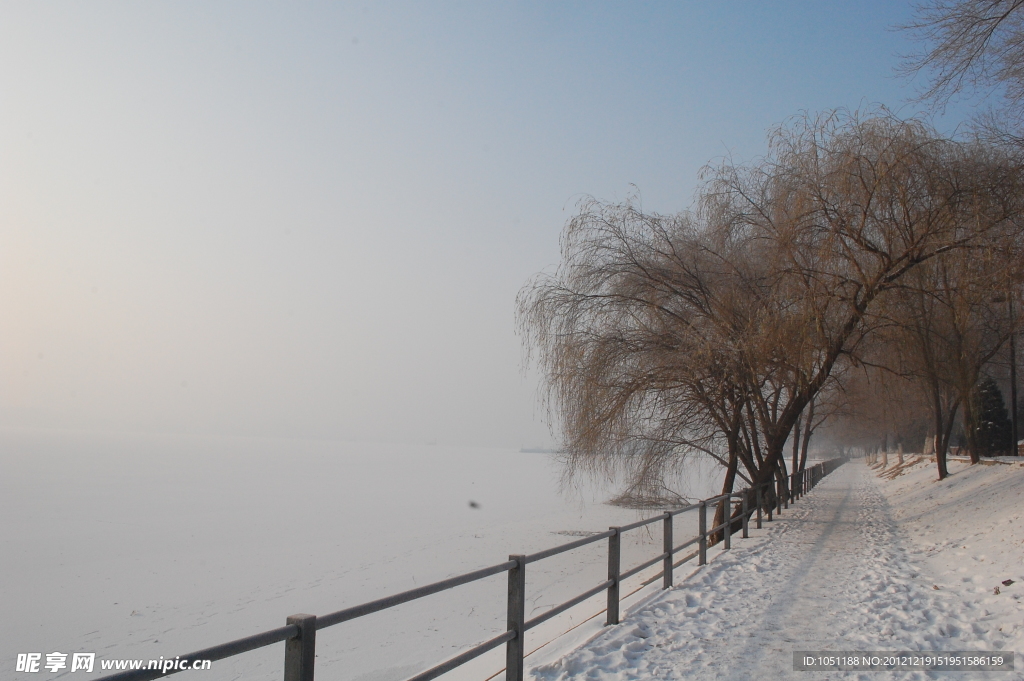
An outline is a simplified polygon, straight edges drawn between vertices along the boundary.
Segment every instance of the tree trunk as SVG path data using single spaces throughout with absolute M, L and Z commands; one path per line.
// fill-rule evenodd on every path
M 936 460 L 940 481 L 949 475 L 946 459 L 950 437 L 959 405 L 958 401 L 954 400 L 947 413 L 940 408 L 936 410 L 935 417 L 936 436 L 935 447 Z
M 795 474 L 799 469 L 799 455 L 801 432 L 801 417 L 798 417 L 796 424 L 793 430 L 792 438 L 793 442 L 792 451 L 792 462 L 791 469 Z
M 813 428 L 813 424 L 815 401 L 812 399 L 808 405 L 808 412 L 807 419 L 804 426 L 804 431 L 802 441 L 802 450 L 800 463 L 798 472 L 802 472 L 806 469 L 806 465 L 808 453 L 809 442 Z
M 978 440 L 979 420 L 978 408 L 975 402 L 975 398 L 972 393 L 963 401 L 964 419 L 964 430 L 967 441 L 968 454 L 972 465 L 976 464 L 980 462 L 980 449 Z
M 935 434 L 934 448 L 939 481 L 949 476 L 946 458 L 949 440 L 959 403 L 956 399 L 951 399 L 947 405 L 943 405 L 943 396 L 941 386 L 933 379 L 929 387 Z
M 721 494 L 730 494 L 733 490 L 736 476 L 738 460 L 736 456 L 730 456 L 729 463 L 723 485 Z M 711 527 L 716 527 L 723 524 L 726 518 L 726 514 L 730 507 L 730 499 L 725 499 L 718 502 Z M 709 544 L 713 545 L 724 539 L 724 530 L 718 530 L 709 537 Z

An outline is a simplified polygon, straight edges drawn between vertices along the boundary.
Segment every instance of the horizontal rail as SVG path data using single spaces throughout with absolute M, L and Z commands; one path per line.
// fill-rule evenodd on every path
M 317 618 L 316 629 L 318 630 L 430 595 L 464 584 L 479 580 L 490 576 L 504 572 L 516 566 L 516 561 L 508 561 L 504 563 L 454 577 L 421 587 L 328 614 Z
M 620 581 L 624 580 L 661 561 L 668 557 L 668 554 L 662 553 L 656 557 L 629 570 L 619 575 Z
M 699 502 L 698 504 L 692 504 L 676 509 L 668 511 L 668 514 L 672 516 L 685 512 L 698 509 L 700 506 Z
M 663 514 L 622 526 L 618 527 L 619 533 L 624 532 L 660 521 L 664 521 L 667 517 L 671 517 L 666 513 Z
M 699 535 L 677 546 L 672 550 L 673 555 L 674 554 L 681 550 L 698 542 L 699 542 L 701 537 Z
M 292 624 L 275 629 L 180 656 L 184 660 L 209 660 L 214 661 L 230 657 L 271 645 L 293 638 L 299 634 L 299 629 L 296 625 Z M 180 669 L 172 669 L 165 672 L 161 669 L 145 669 L 131 670 L 103 677 L 102 681 L 146 681 L 163 677 L 184 670 Z
M 718 502 L 734 495 L 729 494 L 724 494 L 704 500 L 704 503 L 707 505 Z
M 530 563 L 568 551 L 595 542 L 613 535 L 615 531 L 609 530 L 591 536 L 536 553 L 532 554 L 526 556 L 526 563 Z
M 692 559 L 698 557 L 699 553 L 697 552 L 693 552 L 673 564 L 672 569 L 677 568 Z M 643 582 L 641 588 L 649 585 L 663 578 L 664 570 L 660 571 Z
M 614 583 L 612 579 L 606 581 L 572 599 L 561 604 L 524 623 L 524 631 L 532 628 L 552 618 L 574 606 L 600 593 L 605 590 Z
M 517 634 L 513 631 L 506 632 L 484 642 L 434 667 L 407 679 L 407 681 L 429 681 L 450 671 L 515 638 Z
M 737 519 L 731 519 L 724 522 L 717 526 L 713 527 L 707 531 L 707 534 L 711 534 L 725 528 L 725 527 L 731 523 L 735 523 Z

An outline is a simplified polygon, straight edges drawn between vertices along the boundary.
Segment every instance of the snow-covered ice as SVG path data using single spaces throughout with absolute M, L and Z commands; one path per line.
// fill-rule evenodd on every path
M 973 466 L 951 463 L 951 477 L 938 483 L 933 463 L 923 461 L 888 479 L 857 460 L 840 468 L 757 538 L 739 543 L 665 592 L 637 605 L 620 626 L 609 628 L 562 658 L 532 669 L 536 681 L 587 679 L 970 678 L 969 672 L 793 672 L 793 650 L 859 650 L 863 651 L 952 650 L 1024 651 L 1024 613 L 1019 600 L 1024 593 L 1024 531 L 1020 523 L 1024 466 Z M 1021 656 L 1017 656 L 1015 672 L 988 672 L 979 675 L 987 679 L 1024 678 Z M 1000 583 L 1008 578 L 1016 582 L 1008 587 Z
M 612 490 L 586 484 L 567 496 L 558 491 L 559 468 L 549 455 L 497 449 L 236 438 L 44 431 L 0 428 L 0 605 L 0 678 L 55 679 L 66 673 L 13 674 L 17 652 L 97 652 L 100 659 L 170 657 L 281 626 L 290 613 L 308 612 L 320 615 L 506 560 L 510 553 L 532 553 L 639 518 L 636 511 L 604 505 Z M 319 632 L 317 668 L 325 676 L 366 681 L 394 681 L 408 677 L 504 630 L 506 586 L 502 575 Z M 528 617 L 564 601 L 606 577 L 604 542 L 530 566 Z M 280 679 L 283 661 L 283 643 L 215 663 L 213 670 L 173 677 L 206 681 Z M 530 633 L 533 644 L 564 630 L 601 609 L 597 598 Z M 624 549 L 624 561 L 658 553 L 650 536 L 636 531 Z M 503 666 L 501 650 L 465 669 L 465 678 L 482 679 Z M 694 496 L 714 493 L 710 480 L 707 487 L 689 490 Z M 92 678 L 77 671 L 69 679 Z

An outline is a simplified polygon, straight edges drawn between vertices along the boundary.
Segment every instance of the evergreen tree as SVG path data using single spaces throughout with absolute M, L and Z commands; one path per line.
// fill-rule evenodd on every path
M 980 455 L 987 456 L 1011 454 L 1012 427 L 1002 394 L 996 382 L 990 376 L 984 376 L 977 386 L 973 398 L 976 406 L 977 422 L 975 426 L 977 443 Z

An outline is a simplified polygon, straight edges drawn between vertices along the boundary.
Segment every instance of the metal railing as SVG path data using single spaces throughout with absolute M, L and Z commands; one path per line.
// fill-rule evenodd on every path
M 823 478 L 844 462 L 844 457 L 819 463 L 799 472 L 735 492 L 710 498 L 642 520 L 532 554 L 510 555 L 508 561 L 321 616 L 298 614 L 287 617 L 285 626 L 180 656 L 189 660 L 220 660 L 285 641 L 284 681 L 313 681 L 316 631 L 505 572 L 507 576 L 507 630 L 411 678 L 406 681 L 428 681 L 456 668 L 502 645 L 506 647 L 506 681 L 522 681 L 525 656 L 525 632 L 604 591 L 607 596 L 606 625 L 619 624 L 620 588 L 623 581 L 660 562 L 663 570 L 643 583 L 649 585 L 661 577 L 664 590 L 673 586 L 673 570 L 696 556 L 699 565 L 706 565 L 708 544 L 721 542 L 724 550 L 730 550 L 733 530 L 738 527 L 743 538 L 748 538 L 749 520 L 754 516 L 756 529 L 762 529 L 762 510 L 768 521 L 804 495 Z M 526 565 L 604 540 L 608 539 L 608 574 L 606 580 L 529 620 L 525 619 L 526 589 Z M 660 554 L 623 572 L 621 568 L 621 538 L 623 533 L 659 522 L 663 523 L 663 546 Z M 677 545 L 673 542 L 673 520 L 676 515 L 698 509 L 698 534 Z M 149 681 L 181 670 L 143 669 L 120 672 L 104 677 L 98 681 Z M 722 506 L 724 521 L 707 529 L 707 508 L 717 504 Z M 696 544 L 696 551 L 673 563 L 675 554 Z

